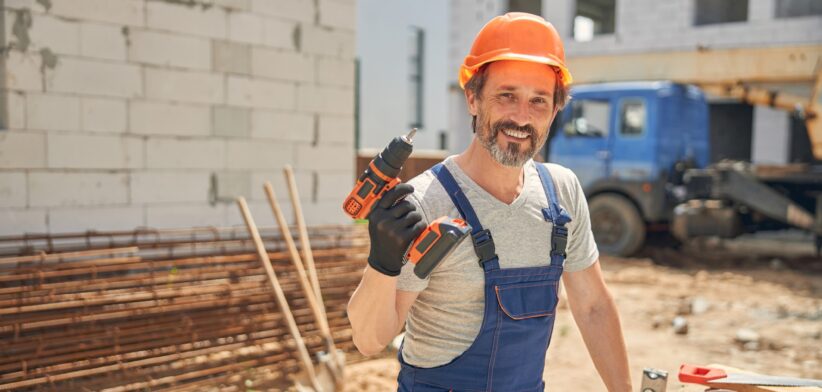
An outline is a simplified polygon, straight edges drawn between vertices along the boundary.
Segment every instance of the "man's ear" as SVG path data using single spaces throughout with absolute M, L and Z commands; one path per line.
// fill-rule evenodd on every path
M 468 108 L 468 112 L 473 116 L 477 116 L 478 110 L 478 100 L 476 94 L 470 89 L 465 89 L 464 91 L 466 102 Z

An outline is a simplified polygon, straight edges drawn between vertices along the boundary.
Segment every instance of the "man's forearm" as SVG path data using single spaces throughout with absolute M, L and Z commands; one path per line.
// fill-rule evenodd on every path
M 399 329 L 399 319 L 396 309 L 396 277 L 387 276 L 367 267 L 359 286 L 355 291 L 348 305 L 348 317 L 352 327 L 353 341 L 360 352 L 365 355 L 373 355 L 380 352 L 391 340 L 396 334 Z
M 614 301 L 608 293 L 598 304 L 588 309 L 580 309 L 576 310 L 572 307 L 573 314 L 592 359 L 608 391 L 615 392 L 631 391 L 632 387 L 628 363 L 627 353 L 617 310 Z

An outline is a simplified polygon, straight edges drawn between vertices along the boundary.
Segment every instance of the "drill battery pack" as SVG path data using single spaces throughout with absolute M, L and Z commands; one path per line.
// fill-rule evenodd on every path
M 433 221 L 416 239 L 410 246 L 406 254 L 405 259 L 409 262 L 415 264 L 414 271 L 415 275 L 422 279 L 427 278 L 437 265 L 451 253 L 471 232 L 472 228 L 464 220 L 443 216 Z

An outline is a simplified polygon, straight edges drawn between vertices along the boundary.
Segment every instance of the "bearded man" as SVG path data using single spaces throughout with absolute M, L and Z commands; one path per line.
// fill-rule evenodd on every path
M 626 351 L 616 306 L 602 278 L 585 195 L 574 173 L 558 165 L 535 163 L 532 158 L 546 142 L 551 122 L 567 101 L 571 75 L 566 67 L 562 42 L 554 27 L 539 16 L 523 13 L 510 13 L 493 19 L 481 29 L 460 71 L 459 80 L 465 95 L 475 134 L 467 149 L 387 193 L 369 217 L 371 247 L 367 269 L 347 308 L 355 344 L 365 356 L 380 352 L 405 326 L 406 334 L 398 356 L 402 367 L 398 377 L 399 391 L 543 391 L 545 358 L 554 323 L 560 278 L 567 292 L 568 303 L 597 370 L 609 391 L 632 391 Z M 472 227 L 472 235 L 436 267 L 425 281 L 416 277 L 410 264 L 404 266 L 403 256 L 411 241 L 435 218 L 445 215 L 464 218 Z

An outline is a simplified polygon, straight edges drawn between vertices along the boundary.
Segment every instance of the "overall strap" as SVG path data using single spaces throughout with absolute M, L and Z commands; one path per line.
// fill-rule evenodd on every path
M 482 227 L 474 210 L 469 201 L 448 169 L 441 162 L 430 169 L 435 175 L 446 191 L 462 217 L 472 227 L 472 240 L 475 251 L 479 259 L 479 264 L 486 271 L 499 269 L 499 261 L 495 250 L 495 246 L 490 231 Z
M 542 210 L 545 220 L 553 223 L 553 227 L 551 237 L 551 265 L 557 265 L 562 266 L 566 255 L 566 247 L 568 236 L 568 231 L 565 225 L 572 220 L 569 214 L 560 206 L 555 187 L 551 175 L 543 163 L 534 162 L 538 172 L 549 206 Z

